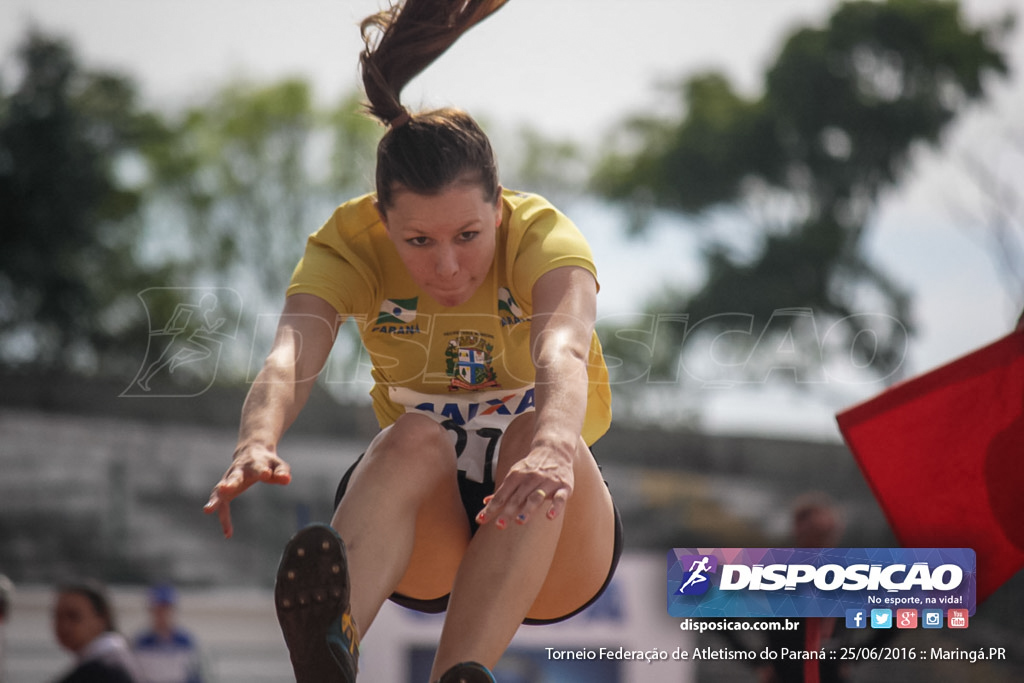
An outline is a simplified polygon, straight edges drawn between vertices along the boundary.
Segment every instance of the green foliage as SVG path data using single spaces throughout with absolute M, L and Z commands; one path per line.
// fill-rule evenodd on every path
M 374 181 L 375 157 L 376 144 L 382 133 L 380 125 L 366 114 L 362 96 L 358 90 L 354 90 L 340 101 L 334 109 L 326 113 L 325 117 L 330 133 L 333 137 L 333 146 L 329 187 L 342 192 L 364 192 L 373 189 Z
M 0 89 L 0 344 L 0 357 L 4 362 L 54 368 L 97 368 L 109 353 L 119 356 L 117 336 L 139 319 L 122 313 L 127 300 L 150 276 L 135 265 L 132 252 L 141 195 L 122 178 L 122 165 L 153 130 L 153 120 L 139 108 L 133 83 L 121 75 L 82 70 L 68 44 L 32 31 L 17 51 L 17 76 L 12 89 Z
M 186 226 L 188 242 L 178 245 L 177 268 L 188 271 L 190 280 L 241 289 L 247 305 L 264 303 L 269 297 L 278 300 L 304 245 L 304 237 L 320 223 L 342 195 L 363 181 L 375 141 L 375 127 L 357 113 L 355 99 L 349 96 L 333 112 L 317 112 L 308 83 L 298 78 L 267 84 L 228 83 L 208 100 L 165 123 L 163 143 L 146 150 L 152 173 L 150 188 L 154 225 Z
M 773 178 L 780 174 L 777 144 L 772 135 L 766 104 L 762 101 L 747 102 L 735 93 L 725 77 L 716 73 L 703 73 L 690 78 L 680 86 L 680 95 L 688 107 L 687 117 L 680 123 L 646 118 L 635 118 L 627 124 L 627 131 L 641 141 L 640 151 L 632 155 L 613 155 L 603 161 L 596 174 L 595 185 L 598 192 L 606 197 L 619 200 L 640 197 L 661 207 L 691 213 L 697 213 L 717 204 L 731 202 L 742 192 L 741 181 L 751 173 Z
M 325 111 L 316 106 L 310 84 L 301 78 L 292 78 L 270 83 L 228 82 L 204 101 L 163 119 L 161 139 L 144 151 L 149 171 L 146 199 L 149 252 L 155 262 L 171 266 L 176 278 L 167 285 L 229 288 L 234 295 L 219 297 L 219 314 L 240 321 L 240 334 L 220 360 L 221 379 L 240 379 L 253 359 L 261 354 L 257 317 L 277 315 L 291 274 L 304 249 L 306 239 L 345 198 L 372 190 L 376 143 L 382 129 L 362 113 L 358 95 L 353 92 Z M 166 320 L 168 311 L 153 314 L 154 319 Z
M 58 369 L 131 372 L 145 356 L 152 328 L 171 318 L 192 287 L 229 287 L 238 295 L 220 299 L 223 305 L 243 308 L 218 312 L 231 320 L 239 313 L 243 335 L 254 328 L 257 315 L 278 310 L 285 285 L 306 239 L 338 203 L 352 194 L 371 190 L 374 149 L 381 129 L 362 113 L 356 92 L 326 110 L 316 107 L 309 83 L 296 77 L 269 84 L 227 83 L 205 101 L 174 115 L 147 111 L 140 105 L 134 84 L 126 76 L 84 69 L 68 43 L 31 31 L 18 52 L 14 83 L 0 92 L 0 362 Z M 237 339 L 242 371 L 249 359 L 248 338 Z
M 551 138 L 530 125 L 524 125 L 519 127 L 505 139 L 490 132 L 502 170 L 502 181 L 506 186 L 519 190 L 541 193 L 557 205 L 571 197 L 584 193 L 592 162 L 586 157 L 583 149 L 575 143 Z
M 823 28 L 802 28 L 791 34 L 765 76 L 763 95 L 749 99 L 737 94 L 723 75 L 708 72 L 688 78 L 678 90 L 686 106 L 682 120 L 635 119 L 625 124 L 620 149 L 602 161 L 592 181 L 597 193 L 616 200 L 692 214 L 706 214 L 724 207 L 753 209 L 764 218 L 753 242 L 740 249 L 725 238 L 713 238 L 707 249 L 708 279 L 696 293 L 672 295 L 668 306 L 713 335 L 724 331 L 710 323 L 718 313 L 752 314 L 763 326 L 778 309 L 808 308 L 819 322 L 829 325 L 840 348 L 881 378 L 894 374 L 902 360 L 912 326 L 909 295 L 862 255 L 863 238 L 882 194 L 903 180 L 915 145 L 940 143 L 943 132 L 968 103 L 984 98 L 988 77 L 1006 75 L 1008 67 L 998 42 L 1010 23 L 977 29 L 966 24 L 957 2 L 918 0 L 859 1 L 841 3 Z M 821 352 L 821 339 L 814 329 L 791 340 L 809 355 Z M 867 306 L 880 324 L 866 334 L 859 312 Z M 671 352 L 662 362 L 677 362 Z

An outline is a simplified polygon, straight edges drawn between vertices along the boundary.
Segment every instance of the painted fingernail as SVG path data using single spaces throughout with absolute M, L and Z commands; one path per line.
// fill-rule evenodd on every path
M 485 505 L 489 504 L 494 497 L 494 493 L 483 498 L 483 504 Z
M 502 530 L 506 528 L 507 524 L 504 518 L 500 518 L 495 522 L 495 526 L 500 530 Z
M 483 524 L 486 520 L 486 516 L 485 514 L 482 510 L 476 517 L 476 522 L 479 524 Z
M 527 515 L 524 513 L 520 513 L 517 517 L 516 519 L 519 524 L 523 524 L 525 523 L 527 519 Z
M 557 512 L 555 508 L 553 507 L 549 509 L 547 513 L 547 517 L 549 520 L 553 520 L 557 516 Z

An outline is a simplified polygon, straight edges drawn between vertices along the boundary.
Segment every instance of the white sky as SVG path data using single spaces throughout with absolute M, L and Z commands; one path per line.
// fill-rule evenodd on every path
M 796 24 L 820 22 L 835 6 L 827 0 L 511 0 L 505 8 L 471 31 L 407 88 L 403 98 L 411 107 L 452 104 L 508 127 L 527 122 L 549 134 L 594 144 L 625 114 L 659 106 L 656 85 L 708 67 L 722 70 L 744 91 L 754 91 L 787 31 Z M 358 21 L 384 3 L 380 0 L 5 0 L 0 3 L 0 64 L 9 64 L 14 49 L 30 22 L 71 39 L 82 61 L 90 66 L 116 69 L 134 76 L 148 102 L 173 107 L 198 98 L 235 76 L 264 81 L 297 74 L 312 81 L 321 100 L 329 102 L 357 85 Z M 921 153 L 912 180 L 884 205 L 870 245 L 887 268 L 915 292 L 920 338 L 911 349 L 910 374 L 930 368 L 996 339 L 1012 327 L 1016 305 L 997 283 L 988 254 L 979 246 L 978 227 L 953 217 L 973 196 L 956 160 L 969 149 L 1003 169 L 1006 177 L 1024 177 L 1023 152 L 1009 152 L 1003 143 L 1017 113 L 1024 110 L 1024 84 L 999 87 L 993 110 L 968 115 L 949 138 L 948 154 Z M 658 227 L 646 241 L 625 242 L 613 217 L 583 210 L 576 220 L 592 239 L 602 275 L 605 314 L 624 312 L 666 282 L 687 282 L 686 263 L 678 254 L 692 242 L 673 226 Z M 735 390 L 706 397 L 710 429 L 796 433 L 835 438 L 834 411 L 881 391 L 880 385 L 834 387 L 830 396 L 799 397 L 787 392 L 750 396 Z M 989 20 L 1019 6 L 1018 0 L 966 0 L 962 5 L 973 20 Z M 1024 26 L 1016 33 L 1011 49 L 1017 70 L 1024 70 Z
M 749 86 L 777 43 L 781 31 L 795 20 L 816 19 L 828 14 L 829 2 L 814 0 L 512 0 L 494 16 L 471 31 L 407 89 L 409 105 L 446 103 L 515 120 L 533 120 L 556 132 L 577 134 L 612 122 L 626 108 L 652 100 L 651 83 L 662 77 L 672 78 L 699 66 L 723 66 Z M 6 0 L 0 7 L 0 45 L 9 51 L 29 17 L 45 28 L 73 36 L 86 63 L 124 68 L 139 77 L 147 93 L 159 97 L 190 96 L 235 74 L 261 79 L 300 74 L 312 80 L 325 98 L 350 90 L 357 82 L 356 56 L 361 47 L 357 22 L 383 4 L 383 0 Z

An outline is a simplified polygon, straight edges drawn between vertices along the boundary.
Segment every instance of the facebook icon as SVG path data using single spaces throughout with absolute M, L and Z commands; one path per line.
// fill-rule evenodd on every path
M 861 629 L 866 628 L 867 624 L 866 610 L 862 609 L 846 609 L 846 627 L 852 629 Z

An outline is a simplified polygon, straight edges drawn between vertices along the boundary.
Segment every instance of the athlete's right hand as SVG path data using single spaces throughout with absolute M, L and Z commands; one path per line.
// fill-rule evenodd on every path
M 204 507 L 204 512 L 208 514 L 217 513 L 225 538 L 230 538 L 233 533 L 230 511 L 230 502 L 254 484 L 258 482 L 285 485 L 291 481 L 290 466 L 279 457 L 273 449 L 262 446 L 249 445 L 236 450 L 231 464 L 221 479 L 215 486 L 209 500 Z

